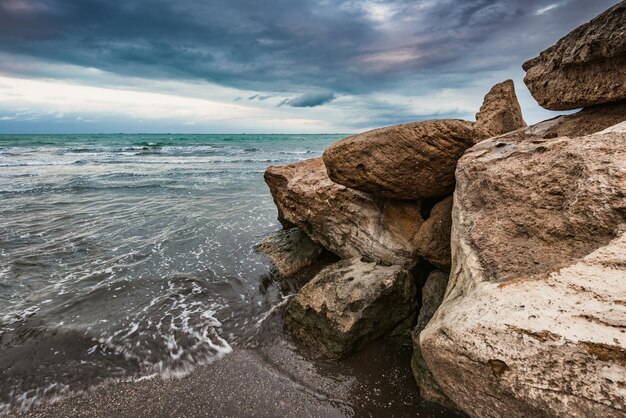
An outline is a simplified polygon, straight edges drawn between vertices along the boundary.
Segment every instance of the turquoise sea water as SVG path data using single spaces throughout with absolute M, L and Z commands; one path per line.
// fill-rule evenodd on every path
M 261 175 L 267 166 L 280 165 L 320 155 L 326 146 L 344 135 L 137 135 L 0 135 L 0 415 L 15 407 L 25 407 L 40 399 L 79 390 L 112 379 L 187 372 L 197 365 L 216 360 L 236 347 L 251 344 L 274 307 L 286 296 L 273 283 L 261 285 L 268 272 L 267 261 L 253 253 L 253 245 L 278 226 L 275 209 Z

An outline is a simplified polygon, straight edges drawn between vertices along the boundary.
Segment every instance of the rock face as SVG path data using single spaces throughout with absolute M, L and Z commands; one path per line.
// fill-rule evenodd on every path
M 496 417 L 503 411 L 512 416 L 584 416 L 623 417 L 626 413 L 626 208 L 626 123 L 621 126 L 585 137 L 544 139 L 519 132 L 514 135 L 486 140 L 469 150 L 459 162 L 453 214 L 452 243 L 453 264 L 446 295 L 441 306 L 420 336 L 421 352 L 435 379 L 450 398 L 471 416 Z
M 411 267 L 416 264 L 416 236 L 423 222 L 421 215 L 421 208 L 419 202 L 397 201 L 375 198 L 369 195 L 332 182 L 328 177 L 321 158 L 316 158 L 285 166 L 267 168 L 265 180 L 269 187 L 279 212 L 279 218 L 304 230 L 309 237 L 329 250 L 343 258 L 350 258 L 363 256 L 375 261 Z
M 521 128 L 526 126 L 522 116 L 521 108 L 518 101 L 515 91 L 513 80 L 506 80 L 506 81 L 496 84 L 485 97 L 479 112 L 476 115 L 476 123 L 474 127 L 481 138 L 487 138 L 504 134 Z
M 412 333 L 414 350 L 411 363 L 413 373 L 422 397 L 427 400 L 439 403 L 455 410 L 456 407 L 452 401 L 445 395 L 433 377 L 430 371 L 426 365 L 422 356 L 419 343 L 419 336 L 433 316 L 435 312 L 440 305 L 445 295 L 449 273 L 438 270 L 434 270 L 429 275 L 422 289 L 422 303 L 418 318 L 417 324 Z
M 323 247 L 313 241 L 299 228 L 296 227 L 276 232 L 265 239 L 256 246 L 256 250 L 270 258 L 275 268 L 276 275 L 281 278 L 287 277 L 291 276 L 306 267 L 314 263 L 322 252 Z
M 449 270 L 451 265 L 451 259 L 450 240 L 452 221 L 451 215 L 453 203 L 453 198 L 450 196 L 437 204 L 432 208 L 430 216 L 424 223 L 419 231 L 417 245 L 417 251 L 418 255 L 439 268 L 445 270 Z
M 531 139 L 531 136 L 542 138 L 548 138 L 560 136 L 576 137 L 588 135 L 597 132 L 601 131 L 626 120 L 626 100 L 617 102 L 613 102 L 601 105 L 592 106 L 573 114 L 557 117 L 537 124 L 528 128 L 522 132 L 513 132 L 506 136 L 517 136 L 521 135 Z
M 334 143 L 326 149 L 323 156 L 329 177 L 336 182 L 378 196 L 403 199 L 427 198 L 445 195 L 454 189 L 454 169 L 457 161 L 466 149 L 474 144 L 474 133 L 472 123 L 460 120 L 433 120 L 423 122 L 410 123 L 382 128 L 349 137 Z
M 622 99 L 626 98 L 626 2 L 622 1 L 599 16 L 574 30 L 538 56 L 524 63 L 523 68 L 527 73 L 524 80 L 534 98 L 545 108 L 553 110 L 575 109 Z
M 358 348 L 388 332 L 414 312 L 416 288 L 411 274 L 398 266 L 382 266 L 356 258 L 342 261 L 325 268 L 300 290 L 287 306 L 286 325 L 311 346 L 332 357 L 340 356 Z
M 473 123 L 460 120 L 432 120 L 385 127 L 349 137 L 332 144 L 324 153 L 323 157 L 330 179 L 337 183 L 381 197 L 400 199 L 414 199 L 438 197 L 451 193 L 454 188 L 454 172 L 457 161 L 466 149 L 478 141 L 495 135 L 499 135 L 525 126 L 512 81 L 508 80 L 493 87 L 486 97 L 477 118 L 476 130 Z

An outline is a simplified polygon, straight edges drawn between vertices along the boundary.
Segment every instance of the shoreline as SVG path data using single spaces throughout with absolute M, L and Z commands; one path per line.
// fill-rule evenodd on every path
M 101 417 L 128 416 L 143 417 L 166 416 L 274 416 L 297 417 L 394 416 L 398 417 L 413 416 L 417 413 L 432 417 L 459 416 L 441 406 L 425 401 L 420 397 L 409 367 L 411 350 L 388 341 L 378 342 L 338 363 L 319 357 L 288 340 L 279 340 L 257 348 L 241 348 L 212 363 L 199 367 L 183 378 L 154 378 L 106 384 L 50 402 L 44 401 L 24 412 L 10 413 L 6 417 L 46 417 L 53 416 L 76 417 Z

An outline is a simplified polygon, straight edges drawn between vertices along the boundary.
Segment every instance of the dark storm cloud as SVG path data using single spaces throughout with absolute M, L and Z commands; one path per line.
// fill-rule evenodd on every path
M 96 68 L 124 75 L 173 79 L 200 79 L 234 87 L 259 91 L 287 91 L 295 93 L 319 90 L 356 94 L 379 91 L 410 83 L 423 90 L 459 85 L 471 81 L 468 75 L 517 67 L 578 25 L 614 4 L 616 0 L 470 0 L 412 1 L 252 0 L 127 0 L 120 2 L 105 0 L 1 0 L 0 5 L 0 51 L 31 56 L 41 60 Z M 285 102 L 292 106 L 312 106 L 330 101 L 333 97 L 309 97 L 305 95 Z M 551 11 L 538 12 L 552 5 Z
M 279 106 L 287 105 L 293 107 L 314 107 L 322 105 L 326 103 L 330 102 L 335 99 L 334 93 L 309 93 L 311 94 L 306 94 L 293 98 L 289 99 L 285 99 L 280 102 Z

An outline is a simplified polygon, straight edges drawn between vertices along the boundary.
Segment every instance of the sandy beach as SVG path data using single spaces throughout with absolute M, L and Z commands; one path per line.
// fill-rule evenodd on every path
M 159 377 L 140 381 L 116 383 L 95 388 L 88 392 L 68 397 L 53 403 L 43 404 L 22 415 L 8 415 L 12 417 L 48 417 L 52 416 L 75 417 L 145 417 L 166 416 L 189 417 L 193 416 L 250 417 L 318 417 L 373 416 L 405 417 L 412 416 L 443 417 L 457 416 L 441 406 L 424 401 L 420 398 L 409 368 L 410 350 L 402 349 L 392 343 L 378 343 L 342 362 L 333 362 L 319 358 L 313 363 L 313 357 L 286 340 L 267 347 L 237 350 L 223 359 L 202 367 L 182 379 L 163 379 Z

